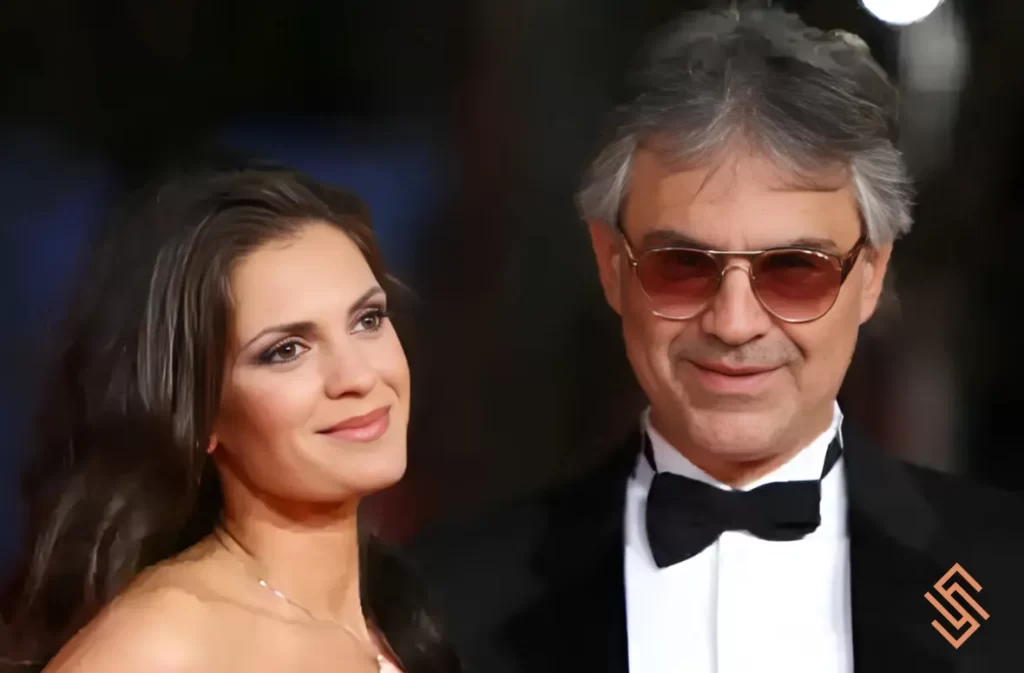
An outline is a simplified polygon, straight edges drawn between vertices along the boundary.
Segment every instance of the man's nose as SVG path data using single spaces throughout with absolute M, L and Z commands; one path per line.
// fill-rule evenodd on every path
M 715 296 L 701 317 L 701 325 L 704 331 L 731 345 L 741 345 L 764 335 L 771 328 L 772 322 L 770 314 L 763 308 L 754 291 L 749 264 L 734 262 L 725 267 L 720 284 Z

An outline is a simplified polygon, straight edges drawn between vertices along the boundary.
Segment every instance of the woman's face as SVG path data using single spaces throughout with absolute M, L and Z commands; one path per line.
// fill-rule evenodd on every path
M 214 434 L 218 445 L 213 456 L 225 482 L 238 481 L 248 489 L 292 503 L 330 504 L 377 491 L 399 481 L 406 467 L 406 436 L 409 411 L 410 383 L 406 357 L 387 312 L 386 296 L 360 251 L 345 232 L 323 223 L 311 223 L 293 238 L 269 243 L 238 262 L 230 279 L 234 308 L 229 324 L 226 378 Z

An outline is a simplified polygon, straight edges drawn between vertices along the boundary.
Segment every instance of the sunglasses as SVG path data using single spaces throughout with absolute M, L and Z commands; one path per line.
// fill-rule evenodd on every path
M 842 287 L 867 241 L 866 233 L 862 235 L 846 255 L 838 255 L 812 249 L 796 247 L 783 247 L 757 251 L 719 251 L 673 246 L 649 248 L 635 254 L 621 226 L 619 231 L 635 275 L 655 314 L 666 319 L 683 320 L 692 318 L 704 311 L 714 298 L 726 273 L 737 268 L 748 273 L 754 294 L 764 309 L 779 320 L 790 323 L 811 322 L 824 316 L 836 302 Z M 747 259 L 750 265 L 746 267 L 726 263 L 731 259 Z

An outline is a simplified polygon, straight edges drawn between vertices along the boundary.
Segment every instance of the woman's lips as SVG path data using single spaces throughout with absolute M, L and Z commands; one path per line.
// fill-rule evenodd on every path
M 369 442 L 377 439 L 387 431 L 390 421 L 390 406 L 383 406 L 366 414 L 352 417 L 319 432 L 332 438 L 352 442 Z

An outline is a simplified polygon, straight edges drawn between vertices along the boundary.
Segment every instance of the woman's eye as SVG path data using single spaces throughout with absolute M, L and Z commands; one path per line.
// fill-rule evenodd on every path
M 381 308 L 375 308 L 367 311 L 360 316 L 357 323 L 357 331 L 373 332 L 382 328 L 385 321 L 388 317 L 387 312 Z
M 292 361 L 304 352 L 305 346 L 296 341 L 288 341 L 275 346 L 264 353 L 261 357 L 261 361 L 268 364 L 278 364 Z

